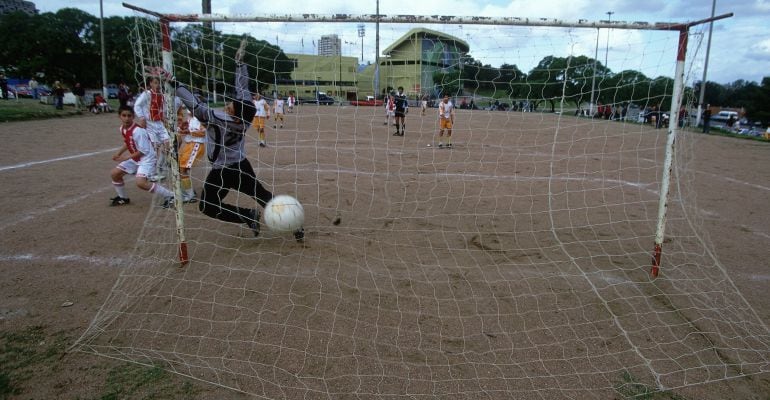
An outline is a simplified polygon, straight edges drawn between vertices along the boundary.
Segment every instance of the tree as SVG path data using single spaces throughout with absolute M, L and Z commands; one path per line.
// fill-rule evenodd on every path
M 593 59 L 585 56 L 563 57 L 547 56 L 541 60 L 537 66 L 528 74 L 527 82 L 532 88 L 531 99 L 538 103 L 544 101 L 550 102 L 551 112 L 555 111 L 555 104 L 563 98 L 574 103 L 578 107 L 591 91 L 592 81 L 595 75 L 604 77 L 610 74 L 609 70 Z M 596 71 L 593 70 L 596 65 Z

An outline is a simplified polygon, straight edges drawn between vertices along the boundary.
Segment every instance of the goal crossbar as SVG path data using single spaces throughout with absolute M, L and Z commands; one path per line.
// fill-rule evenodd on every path
M 126 3 L 122 3 L 124 7 L 173 22 L 289 22 L 305 23 L 312 22 L 345 23 L 355 22 L 366 23 L 449 24 L 460 25 L 464 24 L 483 25 L 525 26 L 548 27 L 581 28 L 603 28 L 637 30 L 674 31 L 686 29 L 693 26 L 732 17 L 734 13 L 728 13 L 710 18 L 688 22 L 656 22 L 652 23 L 639 21 L 632 22 L 622 21 L 590 21 L 586 19 L 571 21 L 549 18 L 464 16 L 424 15 L 401 14 L 397 15 L 369 14 L 283 14 L 254 15 L 238 14 L 233 15 L 213 14 L 166 14 L 160 13 Z

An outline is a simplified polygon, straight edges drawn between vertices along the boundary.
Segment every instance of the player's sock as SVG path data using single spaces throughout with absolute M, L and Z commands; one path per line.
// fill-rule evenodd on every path
M 125 184 L 116 182 L 113 181 L 112 183 L 116 191 L 118 197 L 125 198 L 127 197 L 125 191 Z
M 403 135 L 405 132 L 405 123 L 402 123 L 401 128 L 401 134 Z
M 153 193 L 157 193 L 164 197 L 168 198 L 169 197 L 173 197 L 174 195 L 172 192 L 160 184 L 154 183 L 150 189 L 149 192 Z

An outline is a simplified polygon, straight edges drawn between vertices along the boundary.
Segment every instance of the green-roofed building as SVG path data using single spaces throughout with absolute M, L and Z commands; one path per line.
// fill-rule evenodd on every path
M 349 100 L 362 99 L 375 94 L 375 86 L 379 87 L 379 99 L 384 94 L 401 86 L 405 87 L 405 92 L 413 99 L 428 95 L 437 96 L 441 90 L 440 86 L 434 84 L 434 73 L 438 71 L 449 72 L 461 67 L 460 58 L 470 50 L 467 42 L 450 35 L 424 28 L 417 28 L 411 30 L 389 46 L 383 50 L 380 60 L 380 76 L 379 85 L 374 81 L 375 65 L 371 64 L 359 71 L 358 58 L 335 55 L 325 56 L 302 54 L 286 54 L 294 63 L 294 69 L 289 80 L 277 82 L 277 92 L 286 95 L 293 91 L 299 98 L 313 98 L 315 91 L 323 92 L 339 100 Z
M 425 95 L 437 95 L 441 88 L 434 84 L 433 77 L 435 72 L 440 71 L 447 72 L 461 67 L 460 58 L 469 52 L 469 45 L 461 39 L 444 33 L 424 28 L 416 28 L 411 30 L 392 44 L 383 50 L 384 57 L 380 58 L 380 71 L 379 94 L 382 95 L 400 86 L 404 87 L 406 93 L 413 99 Z M 375 65 L 370 65 L 359 74 L 358 81 L 359 94 L 370 95 L 375 91 Z

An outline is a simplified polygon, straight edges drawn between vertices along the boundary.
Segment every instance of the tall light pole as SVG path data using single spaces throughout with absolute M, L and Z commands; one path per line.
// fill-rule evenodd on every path
M 103 0 L 100 0 L 100 29 L 101 51 L 101 58 L 102 80 L 103 85 L 102 90 L 102 94 L 108 99 L 107 84 L 106 59 L 105 45 L 104 32 L 103 9 Z
M 698 108 L 696 122 L 696 127 L 700 125 L 703 109 L 703 104 L 705 96 L 705 93 L 708 65 L 712 34 L 713 24 L 713 20 L 709 22 L 709 32 L 707 42 L 707 46 L 705 56 L 705 61 L 699 97 Z M 712 5 L 711 18 L 713 19 L 715 14 L 715 10 L 716 0 L 712 0 Z
M 605 55 L 605 75 L 606 75 L 608 60 L 608 52 L 609 44 L 611 29 L 609 29 L 607 35 L 607 41 Z M 609 11 L 605 13 L 608 15 L 608 23 L 612 22 L 611 21 L 611 17 L 614 13 L 614 11 Z
M 374 88 L 374 92 L 375 99 L 379 94 L 379 82 L 380 78 L 379 67 L 379 22 L 380 18 L 379 7 L 379 0 L 376 0 L 376 43 L 375 66 Z
M 365 35 L 365 25 L 363 24 L 358 24 L 357 28 L 358 30 L 358 37 L 360 38 L 361 42 L 361 62 L 363 65 L 364 59 L 364 43 L 363 39 Z
M 593 67 L 592 81 L 591 94 L 591 98 L 589 106 L 589 117 L 594 117 L 595 96 L 594 98 L 595 90 L 596 73 L 598 54 L 599 38 L 599 34 L 600 30 L 597 28 L 596 42 L 595 49 L 595 53 Z

